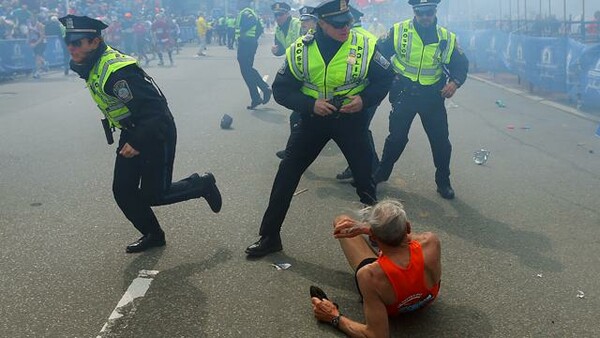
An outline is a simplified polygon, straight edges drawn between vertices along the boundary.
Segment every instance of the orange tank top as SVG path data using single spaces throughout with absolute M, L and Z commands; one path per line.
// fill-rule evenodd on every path
M 390 305 L 386 305 L 387 312 L 390 317 L 398 314 L 415 311 L 431 303 L 438 295 L 440 284 L 439 282 L 430 289 L 426 288 L 424 273 L 424 262 L 422 248 L 420 243 L 416 241 L 409 242 L 410 256 L 410 260 L 408 266 L 404 268 L 398 266 L 386 256 L 380 255 L 377 261 L 386 275 L 393 287 L 396 295 L 396 302 Z

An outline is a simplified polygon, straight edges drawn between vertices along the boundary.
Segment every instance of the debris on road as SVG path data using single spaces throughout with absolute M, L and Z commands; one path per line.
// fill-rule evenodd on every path
M 486 163 L 487 163 L 488 159 L 489 159 L 490 151 L 487 150 L 482 148 L 482 149 L 479 150 L 474 152 L 473 157 L 473 161 L 478 165 L 482 165 Z
M 224 114 L 221 120 L 220 125 L 221 129 L 230 129 L 233 121 L 233 118 L 227 114 Z
M 512 124 L 508 124 L 506 128 L 511 130 L 515 129 L 515 126 Z
M 506 107 L 505 103 L 501 100 L 496 100 L 495 104 L 500 108 L 506 108 Z
M 303 189 L 301 190 L 300 190 L 294 193 L 293 196 L 296 196 L 301 194 L 309 190 L 307 189 Z
M 543 276 L 541 273 L 536 275 L 538 278 L 542 278 Z
M 584 292 L 580 290 L 578 290 L 577 297 L 578 298 L 584 298 L 585 296 Z
M 291 264 L 287 263 L 274 263 L 270 265 L 277 269 L 278 271 L 285 270 L 289 269 L 291 266 Z
M 600 125 L 599 123 L 597 130 L 596 129 L 595 135 L 596 137 L 600 137 Z
M 530 130 L 531 128 L 531 126 L 526 124 L 526 125 L 523 126 L 519 129 L 526 130 Z

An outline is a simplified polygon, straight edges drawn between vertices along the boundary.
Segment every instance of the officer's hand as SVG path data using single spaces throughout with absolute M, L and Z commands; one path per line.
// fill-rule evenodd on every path
M 349 99 L 351 99 L 351 102 L 347 104 L 342 106 L 340 110 L 341 113 L 355 113 L 360 112 L 363 108 L 363 103 L 362 99 L 360 95 L 355 95 L 357 96 L 348 96 Z
M 326 116 L 331 114 L 336 111 L 336 107 L 331 104 L 324 99 L 319 99 L 315 101 L 314 108 L 314 113 L 320 116 Z
M 451 98 L 455 93 L 458 88 L 457 84 L 453 81 L 451 81 L 447 83 L 441 91 L 441 93 L 442 97 L 447 98 Z
M 277 54 L 279 51 L 279 46 L 277 45 L 273 45 L 271 48 L 272 55 L 273 54 Z
M 131 146 L 127 143 L 126 142 L 119 152 L 120 155 L 126 158 L 131 158 L 135 156 L 139 155 L 139 151 L 138 151 Z

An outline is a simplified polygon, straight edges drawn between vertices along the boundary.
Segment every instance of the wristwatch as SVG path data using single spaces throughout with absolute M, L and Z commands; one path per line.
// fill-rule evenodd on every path
M 339 328 L 339 325 L 341 314 L 335 317 L 331 320 L 331 325 L 336 328 Z

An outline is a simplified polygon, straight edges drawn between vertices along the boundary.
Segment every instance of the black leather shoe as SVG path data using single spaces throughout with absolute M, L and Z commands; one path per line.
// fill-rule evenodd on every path
M 165 239 L 164 232 L 160 231 L 159 233 L 151 233 L 143 236 L 136 241 L 130 244 L 126 248 L 126 253 L 133 253 L 142 252 L 153 247 L 163 247 L 166 243 Z
M 281 238 L 277 235 L 275 236 L 263 236 L 256 242 L 246 248 L 245 252 L 248 256 L 253 257 L 261 257 L 267 255 L 271 253 L 277 252 L 282 250 Z
M 344 180 L 353 178 L 353 175 L 351 170 L 349 166 L 344 170 L 344 171 L 336 175 L 336 179 L 340 180 Z
M 447 199 L 454 199 L 455 195 L 455 193 L 453 189 L 450 185 L 446 185 L 442 186 L 438 186 L 437 188 L 437 192 L 441 195 L 442 198 Z
M 261 101 L 252 101 L 250 105 L 246 107 L 249 110 L 253 110 L 259 105 L 263 102 Z
M 262 104 L 266 104 L 270 101 L 272 93 L 272 90 L 269 88 L 267 88 L 263 93 L 263 99 Z
M 276 152 L 276 156 L 280 159 L 284 159 L 285 155 L 285 150 L 281 150 Z
M 202 181 L 203 186 L 202 193 L 202 197 L 204 197 L 209 205 L 209 206 L 213 212 L 217 213 L 221 210 L 222 204 L 222 197 L 216 183 L 215 177 L 212 173 L 208 172 L 200 177 Z

